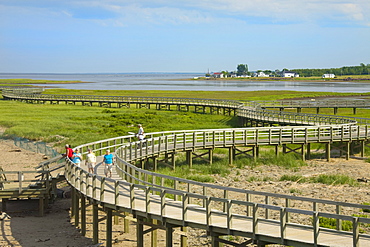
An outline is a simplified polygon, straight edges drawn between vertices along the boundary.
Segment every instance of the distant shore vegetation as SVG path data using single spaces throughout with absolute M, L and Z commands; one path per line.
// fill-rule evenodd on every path
M 239 79 L 260 80 L 280 80 L 284 79 L 305 80 L 324 80 L 322 81 L 330 80 L 353 81 L 370 80 L 370 64 L 364 65 L 366 64 L 362 63 L 358 66 L 344 66 L 340 68 L 309 69 L 289 69 L 285 68 L 281 70 L 278 69 L 274 70 L 266 70 L 248 71 L 248 64 L 239 64 L 235 71 L 228 71 L 211 72 L 205 73 L 205 79 Z M 200 79 L 204 79 L 204 78 L 197 78 Z

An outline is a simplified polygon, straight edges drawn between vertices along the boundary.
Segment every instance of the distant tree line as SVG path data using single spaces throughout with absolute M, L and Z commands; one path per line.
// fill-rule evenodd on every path
M 370 64 L 365 65 L 364 63 L 361 63 L 360 66 L 345 66 L 340 68 L 320 69 L 294 69 L 290 70 L 293 71 L 301 76 L 305 77 L 316 76 L 321 76 L 324 74 L 335 74 L 336 76 L 345 75 L 369 75 L 370 73 Z
M 256 72 L 263 72 L 266 74 L 273 76 L 280 76 L 280 75 L 282 71 L 292 71 L 298 74 L 302 77 L 318 76 L 320 77 L 324 74 L 335 74 L 336 76 L 347 75 L 369 75 L 370 73 L 370 64 L 364 65 L 366 64 L 362 63 L 358 66 L 345 66 L 340 68 L 318 69 L 294 69 L 288 70 L 290 69 L 285 68 L 281 71 L 277 69 L 277 70 L 273 71 L 269 70 L 259 70 Z M 246 64 L 239 64 L 238 66 L 237 64 L 237 69 L 235 73 L 239 76 L 246 75 L 251 75 L 251 72 L 248 71 L 248 65 Z M 224 71 L 221 72 L 225 73 L 229 73 L 230 72 Z

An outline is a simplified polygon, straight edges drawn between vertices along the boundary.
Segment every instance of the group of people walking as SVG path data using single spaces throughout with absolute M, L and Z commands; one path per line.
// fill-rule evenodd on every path
M 63 156 L 67 159 L 71 161 L 75 164 L 80 167 L 80 165 L 83 159 L 81 154 L 77 148 L 73 150 L 69 144 L 65 145 L 66 152 Z M 114 163 L 114 155 L 109 151 L 111 150 L 106 150 L 106 152 L 104 156 L 103 155 L 104 172 L 105 176 L 111 178 L 112 176 L 112 170 Z M 88 172 L 94 174 L 95 172 L 96 161 L 97 159 L 95 154 L 92 149 L 89 148 L 86 157 L 85 164 L 88 168 Z M 137 124 L 139 129 L 137 135 L 136 135 L 139 141 L 143 141 L 145 137 L 144 130 L 141 124 Z
M 65 157 L 80 167 L 80 165 L 83 159 L 81 154 L 77 148 L 74 151 L 68 144 L 65 146 L 66 152 L 64 155 Z M 89 147 L 88 151 L 88 155 L 87 153 L 86 158 L 85 164 L 88 168 L 88 170 L 90 173 L 94 173 L 94 168 L 96 164 L 96 157 L 93 151 Z

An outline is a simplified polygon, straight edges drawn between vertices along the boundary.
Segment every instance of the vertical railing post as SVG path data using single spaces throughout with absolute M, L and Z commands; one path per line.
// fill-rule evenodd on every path
M 287 220 L 286 212 L 286 208 L 280 208 L 280 227 L 281 243 L 283 245 L 285 245 L 286 231 L 286 222 L 287 224 L 286 218 Z
M 135 193 L 134 188 L 135 190 L 134 184 L 130 184 L 130 207 L 132 211 L 135 207 Z
M 105 180 L 107 180 L 103 177 L 101 180 L 100 193 L 100 202 L 103 202 L 104 200 L 105 184 Z
M 336 220 L 336 230 L 340 230 L 341 232 L 342 228 L 342 220 L 338 218 Z M 340 215 L 342 210 L 341 211 L 341 207 L 340 205 L 336 205 L 336 214 Z
M 115 204 L 116 206 L 119 205 L 119 181 L 115 181 L 114 183 L 115 193 Z
M 353 222 L 353 247 L 359 247 L 359 218 L 357 217 L 353 217 L 352 224 Z
M 211 217 L 211 200 L 209 196 L 207 196 L 206 199 L 206 217 L 207 229 L 211 226 L 212 222 Z
M 258 205 L 259 204 L 255 203 L 253 205 L 253 217 L 252 221 L 253 235 L 253 239 L 257 240 L 258 228 Z
M 313 213 L 313 231 L 314 245 L 317 246 L 318 246 L 319 229 L 319 219 L 318 212 L 316 211 L 314 212 Z
M 187 193 L 183 193 L 182 198 L 182 207 L 183 205 L 182 212 L 182 216 L 183 226 L 187 225 L 185 223 L 185 222 L 187 219 L 188 207 L 187 209 L 188 205 L 188 195 Z
M 265 213 L 265 219 L 269 219 L 270 217 L 270 211 L 266 206 Z M 268 205 L 270 204 L 270 198 L 269 196 L 265 196 L 265 204 Z

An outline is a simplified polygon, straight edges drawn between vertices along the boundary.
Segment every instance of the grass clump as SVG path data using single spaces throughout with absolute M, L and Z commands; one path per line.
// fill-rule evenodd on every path
M 370 213 L 370 209 L 362 209 L 362 212 Z M 370 203 L 367 203 L 365 202 L 361 204 L 366 205 L 368 205 L 366 206 L 370 205 Z
M 332 218 L 329 218 L 319 217 L 319 226 L 322 227 L 332 229 L 336 229 L 337 227 L 337 220 Z M 353 229 L 353 223 L 350 221 L 342 221 L 342 225 L 341 230 L 346 231 L 352 231 Z M 362 223 L 360 221 L 359 225 L 360 227 L 359 232 L 362 233 L 366 232 L 366 231 L 370 226 L 370 224 Z M 368 218 L 368 215 L 362 215 L 354 214 L 351 216 L 363 218 Z
M 206 182 L 210 183 L 214 182 L 214 178 L 208 174 L 201 174 L 196 168 L 199 166 L 195 166 L 195 170 L 188 167 L 182 166 L 181 167 L 177 167 L 174 171 L 173 169 L 168 167 L 164 167 L 160 168 L 157 172 L 164 175 L 174 176 L 175 177 L 187 179 L 200 182 Z M 167 182 L 166 180 L 165 184 L 168 186 L 173 186 L 172 182 Z
M 328 185 L 342 185 L 346 184 L 349 185 L 354 186 L 358 185 L 358 182 L 354 179 L 346 175 L 338 174 L 330 174 L 328 175 L 326 174 L 322 174 L 316 177 L 312 177 L 310 178 L 310 182 L 315 183 L 320 183 Z
M 301 175 L 292 175 L 284 174 L 284 175 L 280 177 L 279 181 L 291 181 L 300 183 L 304 183 L 307 182 L 307 179 Z
M 357 186 L 358 182 L 354 179 L 346 175 L 338 174 L 322 174 L 318 176 L 310 177 L 305 177 L 301 175 L 293 175 L 285 174 L 281 176 L 279 180 L 282 181 L 291 181 L 300 183 L 304 183 L 308 182 L 313 183 L 320 183 L 328 185 L 344 185 L 344 184 L 352 186 Z
M 332 229 L 336 229 L 337 223 L 336 219 L 330 218 L 319 217 L 319 226 L 322 227 Z M 353 229 L 353 225 L 352 222 L 348 221 L 342 221 L 342 229 L 340 230 L 346 231 L 350 231 Z
M 301 158 L 294 154 L 287 154 L 276 156 L 274 152 L 270 151 L 269 151 L 260 156 L 263 156 L 256 159 L 244 157 L 237 157 L 237 159 L 235 159 L 235 164 L 237 167 L 242 169 L 246 166 L 250 167 L 252 169 L 262 165 L 268 165 L 266 166 L 274 165 L 287 169 L 298 170 L 300 167 L 308 165 Z

